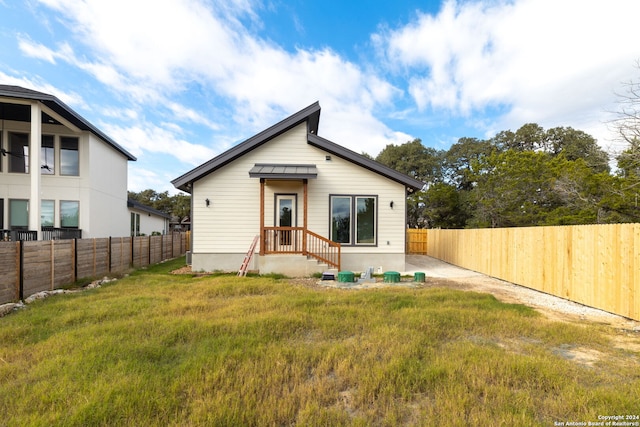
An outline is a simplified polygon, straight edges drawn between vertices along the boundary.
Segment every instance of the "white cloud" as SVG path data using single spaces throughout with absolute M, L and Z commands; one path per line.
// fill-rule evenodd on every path
M 47 47 L 39 43 L 35 43 L 27 37 L 19 36 L 18 43 L 19 48 L 26 56 L 34 58 L 43 60 L 52 64 L 55 64 L 55 60 L 57 55 L 54 51 Z
M 371 135 L 367 150 L 375 154 L 388 143 L 396 141 L 396 135 L 371 113 L 376 109 L 389 103 L 401 90 L 328 49 L 287 51 L 260 38 L 241 25 L 240 18 L 254 20 L 258 19 L 249 0 L 229 2 L 205 2 L 197 0 L 161 0 L 150 5 L 146 2 L 87 0 L 39 0 L 43 4 L 57 11 L 65 17 L 67 26 L 77 34 L 77 42 L 90 50 L 80 58 L 70 47 L 64 51 L 46 50 L 44 46 L 30 49 L 65 61 L 92 74 L 97 80 L 130 97 L 142 106 L 145 102 L 151 107 L 161 103 L 172 111 L 176 120 L 187 120 L 219 131 L 224 130 L 243 139 L 317 100 L 321 102 L 324 111 L 339 105 L 339 111 L 355 111 L 369 119 L 365 122 L 345 123 L 351 129 L 340 131 L 341 135 Z M 197 82 L 212 98 L 220 97 L 231 104 L 222 120 L 211 121 L 209 112 L 189 109 L 168 99 L 180 93 L 193 82 Z M 353 138 L 335 141 L 354 149 L 358 148 Z M 377 129 L 380 133 L 372 134 L 371 129 Z M 358 123 L 367 129 L 358 129 Z
M 178 137 L 175 132 L 170 130 L 146 123 L 140 123 L 136 125 L 127 127 L 110 124 L 103 125 L 103 128 L 107 134 L 134 155 L 139 156 L 144 152 L 169 154 L 178 160 L 193 166 L 200 164 L 204 159 L 208 160 L 215 155 L 215 151 L 202 145 L 194 144 Z
M 640 13 L 640 3 L 633 0 L 619 0 L 608 2 L 518 0 L 511 2 L 462 2 L 448 1 L 437 15 L 417 15 L 416 19 L 405 26 L 374 35 L 373 40 L 388 64 L 397 73 L 408 73 L 411 77 L 408 90 L 420 110 L 445 109 L 462 116 L 499 106 L 511 107 L 495 124 L 503 129 L 533 121 L 549 126 L 568 125 L 585 127 L 603 118 L 603 111 L 615 101 L 613 93 L 624 79 L 634 73 L 633 64 L 640 55 L 640 45 L 635 44 L 637 17 Z M 603 137 L 603 130 L 599 127 L 596 133 Z
M 18 86 L 30 89 L 55 96 L 67 105 L 86 106 L 86 104 L 81 96 L 74 92 L 64 92 L 38 78 L 33 79 L 26 77 L 16 77 L 0 71 L 0 80 L 2 84 Z

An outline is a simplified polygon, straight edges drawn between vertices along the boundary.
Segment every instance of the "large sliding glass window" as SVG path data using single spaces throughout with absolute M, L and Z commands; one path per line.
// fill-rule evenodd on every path
M 60 226 L 64 228 L 79 228 L 79 201 L 60 201 Z
M 29 173 L 29 135 L 20 133 L 9 133 L 9 172 L 18 173 Z
M 9 201 L 9 224 L 11 229 L 28 229 L 28 211 L 29 201 L 27 200 L 13 199 Z
M 41 145 L 41 173 L 44 175 L 53 175 L 55 172 L 55 160 L 54 139 L 54 135 L 43 135 Z
M 79 176 L 79 159 L 78 138 L 74 137 L 61 137 L 60 142 L 60 175 Z
M 330 197 L 331 225 L 330 236 L 333 241 L 346 245 L 377 245 L 377 197 L 373 196 L 366 196 L 336 195 Z

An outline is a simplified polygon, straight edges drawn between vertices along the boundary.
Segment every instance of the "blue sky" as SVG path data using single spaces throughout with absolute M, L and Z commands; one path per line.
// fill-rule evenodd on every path
M 618 107 L 616 93 L 624 91 L 623 82 L 638 79 L 640 52 L 636 28 L 640 2 L 633 0 L 587 1 L 578 0 L 396 1 L 213 0 L 0 0 L 0 83 L 17 85 L 54 94 L 139 158 L 129 164 L 129 189 L 136 192 L 148 188 L 175 193 L 170 181 L 287 116 L 318 100 L 322 108 L 319 135 L 358 152 L 376 155 L 388 144 L 401 144 L 418 137 L 428 146 L 445 150 L 461 137 L 487 138 L 502 130 L 514 130 L 531 121 L 545 127 L 570 126 L 594 135 L 605 149 L 615 152 L 621 148 L 606 123 Z

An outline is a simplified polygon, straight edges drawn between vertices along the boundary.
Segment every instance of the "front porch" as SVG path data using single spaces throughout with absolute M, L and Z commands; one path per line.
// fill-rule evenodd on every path
M 308 165 L 256 164 L 248 174 L 253 178 L 259 178 L 260 186 L 260 240 L 259 253 L 261 258 L 271 255 L 299 255 L 315 260 L 320 263 L 325 264 L 330 268 L 340 270 L 341 264 L 341 245 L 308 229 L 308 207 L 309 179 L 317 178 L 317 169 L 315 165 Z M 266 189 L 270 182 L 274 187 L 272 191 L 274 199 L 273 226 L 266 225 Z M 299 216 L 298 207 L 298 195 L 302 189 L 302 227 L 297 225 Z M 287 190 L 280 193 L 274 188 L 280 188 L 284 182 Z
M 306 229 L 305 227 L 263 227 L 261 233 L 260 255 L 301 255 L 315 260 L 320 263 L 328 265 L 330 268 L 340 270 L 341 264 L 341 245 Z

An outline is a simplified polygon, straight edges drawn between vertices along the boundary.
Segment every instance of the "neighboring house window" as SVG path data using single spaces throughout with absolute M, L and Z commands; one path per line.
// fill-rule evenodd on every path
M 28 229 L 28 208 L 29 200 L 11 199 L 9 202 L 9 224 L 11 229 Z
M 55 211 L 55 202 L 52 200 L 41 200 L 41 227 L 54 227 Z
M 79 161 L 78 138 L 74 137 L 61 137 L 60 142 L 60 174 L 62 175 L 79 176 Z
M 4 229 L 4 199 L 0 199 L 0 229 Z
M 60 226 L 66 228 L 79 228 L 79 201 L 60 201 Z
M 29 135 L 20 133 L 9 133 L 9 172 L 18 173 L 29 173 Z
M 140 234 L 140 214 L 132 212 L 131 215 L 131 236 L 139 236 Z
M 377 197 L 373 196 L 341 196 L 336 195 L 330 197 L 331 223 L 331 228 L 330 232 L 331 240 L 346 245 L 377 245 Z
M 53 175 L 55 171 L 55 167 L 54 166 L 55 162 L 54 137 L 53 135 L 43 135 L 41 145 L 41 173 L 44 175 Z

